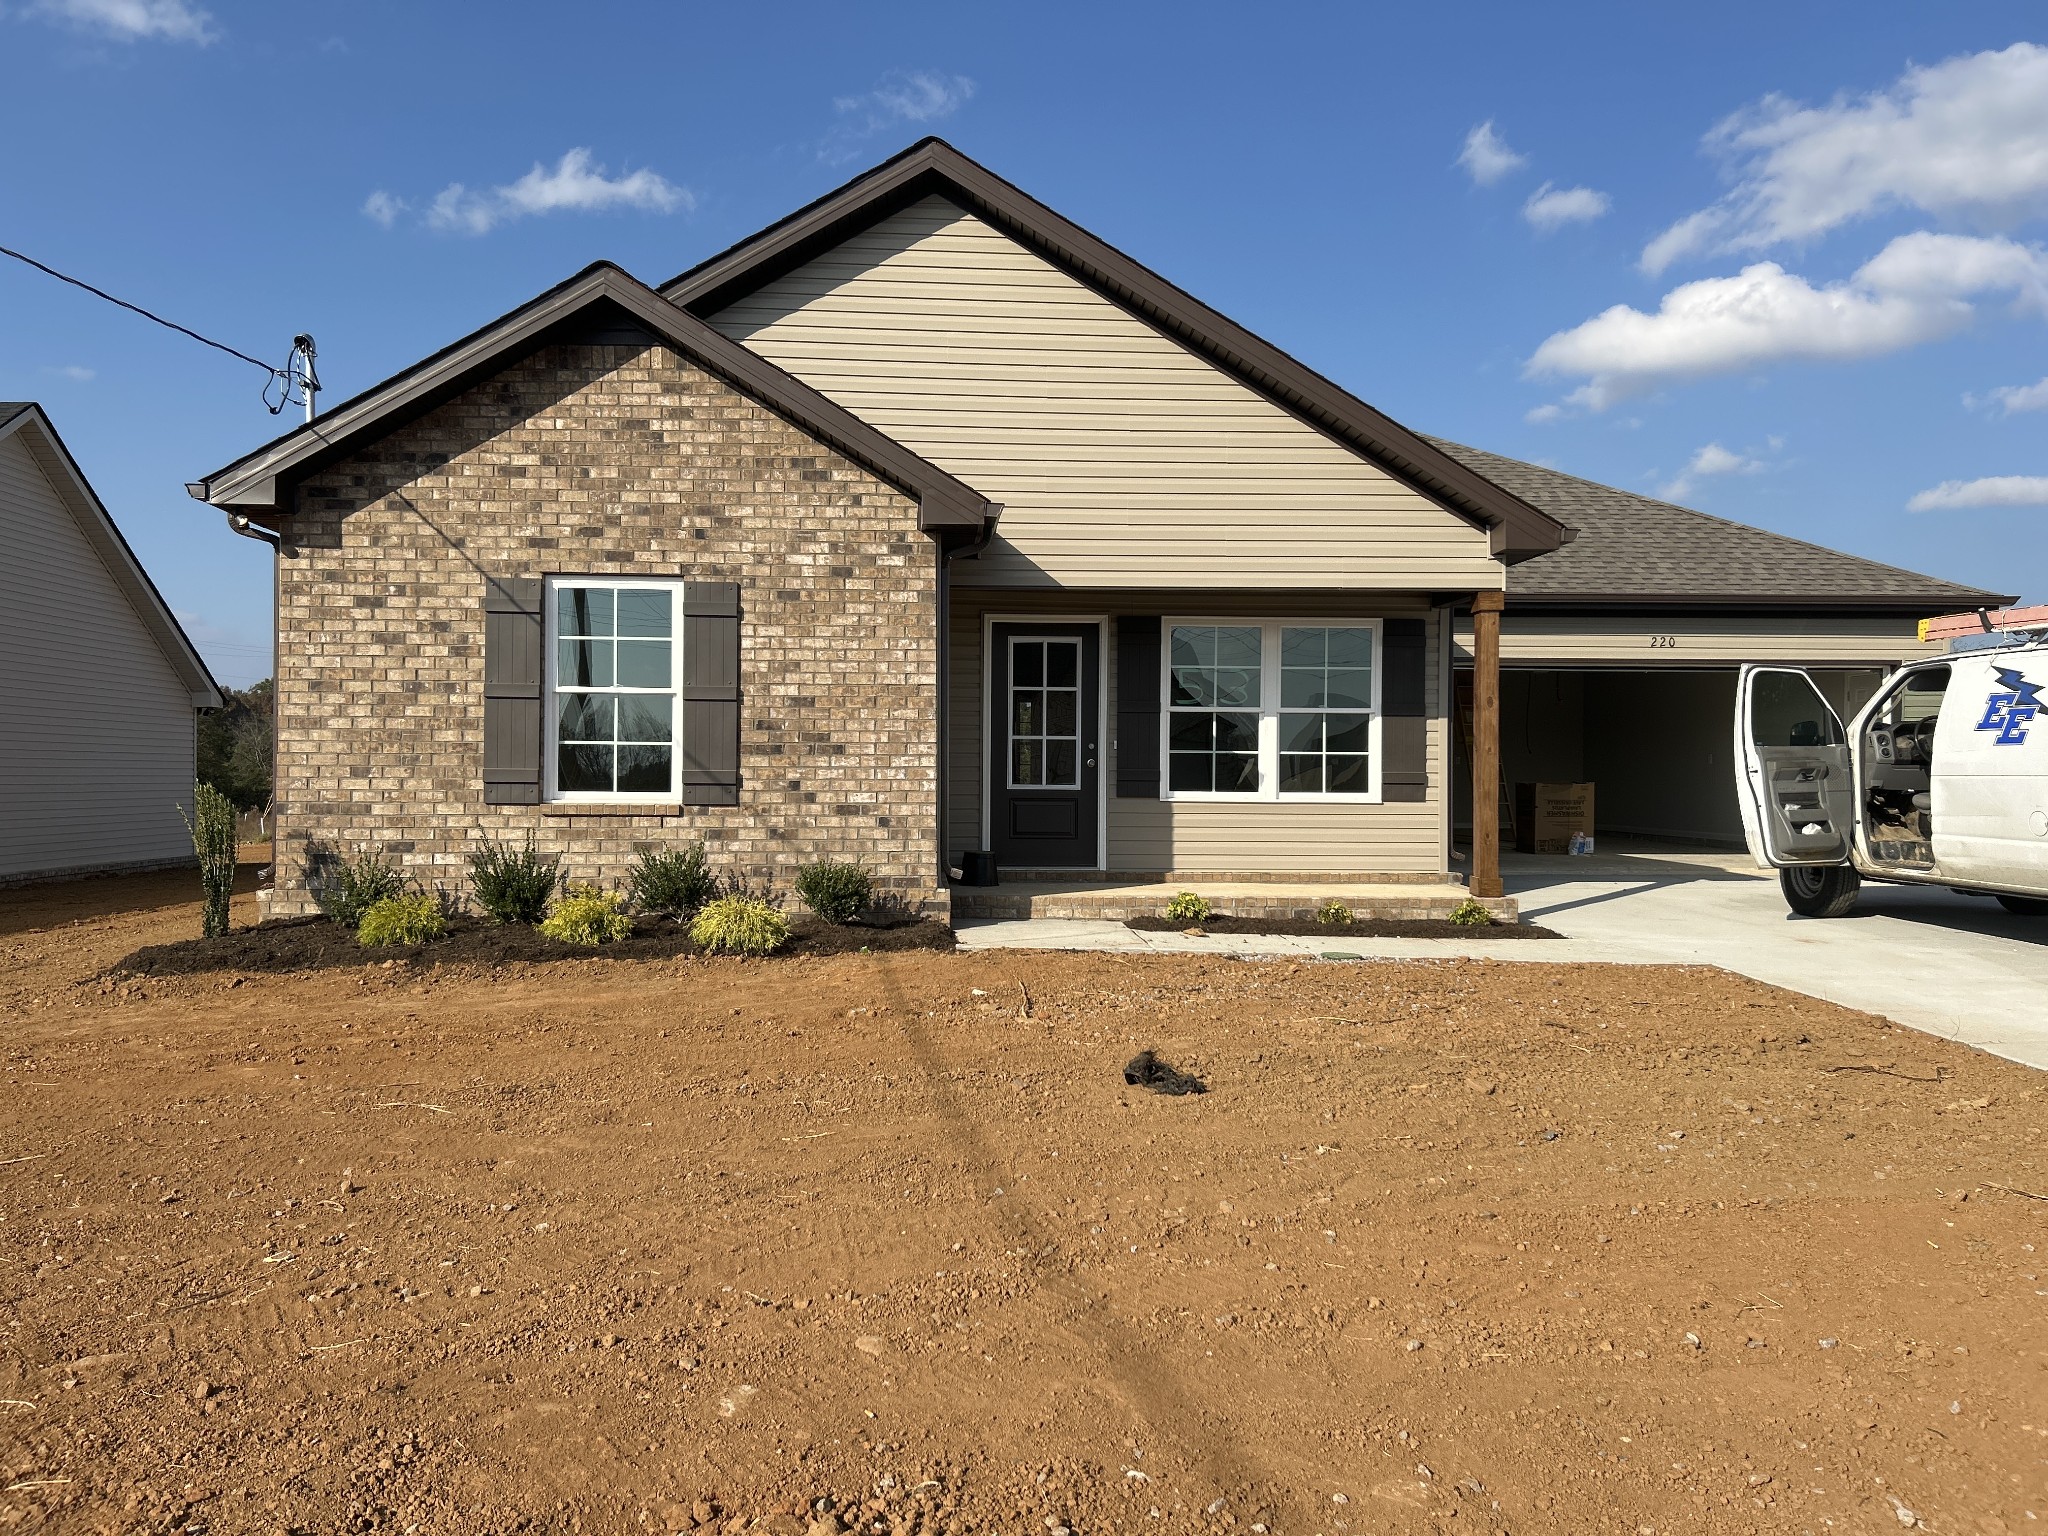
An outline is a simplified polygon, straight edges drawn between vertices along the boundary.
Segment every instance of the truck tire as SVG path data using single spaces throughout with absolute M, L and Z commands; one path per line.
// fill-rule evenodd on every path
M 1832 918 L 1844 916 L 1856 905 L 1862 877 L 1853 869 L 1845 866 L 1797 866 L 1780 869 L 1781 892 L 1790 910 L 1805 917 Z
M 2048 917 L 2048 899 L 2006 894 L 1998 894 L 1996 899 L 2007 911 L 2016 915 L 2034 917 Z

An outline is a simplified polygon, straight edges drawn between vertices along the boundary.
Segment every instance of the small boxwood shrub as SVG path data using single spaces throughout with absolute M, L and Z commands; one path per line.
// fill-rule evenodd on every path
M 560 942 L 590 947 L 616 942 L 630 936 L 633 922 L 623 909 L 625 899 L 619 894 L 585 886 L 570 888 L 539 927 L 541 933 Z
M 709 902 L 699 911 L 691 927 L 691 940 L 706 952 L 766 956 L 789 939 L 789 921 L 770 901 L 754 896 L 728 895 Z
M 364 852 L 351 861 L 337 866 L 323 883 L 318 899 L 321 909 L 337 924 L 359 930 L 363 918 L 373 906 L 400 896 L 404 890 L 405 880 L 399 871 L 374 853 Z
M 1317 921 L 1326 926 L 1350 926 L 1354 921 L 1354 914 L 1348 906 L 1341 901 L 1331 900 L 1321 904 L 1316 914 Z
M 699 909 L 716 894 L 717 880 L 710 870 L 704 845 L 700 842 L 679 850 L 643 850 L 626 879 L 634 903 L 644 912 L 678 919 Z
M 385 897 L 374 902 L 362 913 L 356 928 L 358 942 L 369 947 L 422 944 L 443 936 L 447 925 L 440 903 L 432 894 L 416 892 Z
M 1460 926 L 1469 927 L 1489 926 L 1494 921 L 1492 913 L 1475 898 L 1467 896 L 1448 915 L 1449 921 Z
M 1166 903 L 1164 916 L 1170 921 L 1188 923 L 1199 923 L 1212 916 L 1212 908 L 1206 900 L 1194 892 L 1185 890 L 1177 893 Z
M 873 894 L 872 879 L 866 870 L 854 863 L 821 862 L 802 868 L 796 877 L 795 888 L 800 899 L 821 919 L 834 924 L 844 925 L 861 916 L 870 906 Z
M 537 853 L 531 833 L 522 848 L 488 839 L 471 857 L 469 881 L 478 902 L 488 916 L 499 923 L 534 925 L 544 920 L 559 877 L 555 862 Z

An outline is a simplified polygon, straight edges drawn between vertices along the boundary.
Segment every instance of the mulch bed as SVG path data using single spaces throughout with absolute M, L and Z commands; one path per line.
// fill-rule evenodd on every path
M 318 916 L 271 921 L 211 939 L 201 938 L 137 949 L 109 969 L 114 976 L 161 977 L 229 972 L 288 973 L 374 965 L 393 960 L 406 965 L 484 965 L 585 960 L 658 960 L 701 953 L 690 939 L 687 924 L 659 918 L 637 917 L 630 938 L 596 948 L 564 944 L 523 925 L 503 925 L 473 917 L 452 917 L 444 937 L 422 946 L 360 946 L 351 930 Z M 930 918 L 888 917 L 838 927 L 806 914 L 791 918 L 792 938 L 770 958 L 955 948 L 952 928 Z
M 1464 926 L 1442 919 L 1359 919 L 1347 925 L 1326 924 L 1313 919 L 1214 915 L 1195 925 L 1154 916 L 1126 918 L 1124 927 L 1147 932 L 1186 932 L 1195 927 L 1205 934 L 1314 936 L 1330 940 L 1396 938 L 1446 938 L 1492 940 L 1559 938 L 1563 936 L 1538 925 L 1523 923 Z

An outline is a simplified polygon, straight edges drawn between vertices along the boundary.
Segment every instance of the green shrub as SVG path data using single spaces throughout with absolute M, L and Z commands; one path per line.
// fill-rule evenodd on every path
M 317 899 L 322 910 L 338 925 L 359 930 L 361 921 L 372 906 L 403 894 L 405 882 L 400 872 L 376 854 L 363 852 L 350 862 L 336 866 L 321 881 Z
M 208 938 L 228 933 L 231 896 L 238 855 L 235 808 L 231 801 L 211 784 L 195 784 L 194 814 L 188 817 L 181 806 L 178 811 L 188 827 L 199 864 L 202 889 L 202 933 Z
M 443 936 L 446 930 L 446 921 L 439 900 L 428 892 L 386 896 L 370 904 L 360 915 L 356 928 L 358 943 L 372 947 L 422 944 Z
M 1449 921 L 1460 926 L 1469 927 L 1489 926 L 1494 920 L 1490 911 L 1475 898 L 1467 896 L 1448 915 Z
M 560 875 L 553 861 L 537 853 L 531 833 L 522 848 L 486 839 L 481 849 L 471 856 L 469 882 L 478 902 L 488 916 L 498 923 L 534 925 L 544 921 Z
M 794 884 L 799 898 L 820 918 L 830 923 L 842 925 L 852 922 L 867 910 L 872 900 L 872 878 L 862 867 L 852 863 L 821 862 L 806 867 L 798 873 Z
M 1175 894 L 1166 904 L 1164 916 L 1170 921 L 1186 923 L 1199 923 L 1212 916 L 1212 908 L 1205 899 L 1193 892 L 1184 890 Z
M 712 900 L 700 910 L 691 927 L 691 940 L 706 952 L 766 956 L 789 938 L 789 922 L 773 904 L 759 897 L 732 895 Z
M 717 881 L 709 869 L 704 845 L 700 842 L 680 850 L 644 850 L 627 876 L 628 888 L 635 904 L 648 913 L 679 919 L 704 905 L 715 894 Z
M 633 922 L 623 909 L 624 899 L 621 895 L 586 886 L 570 888 L 539 927 L 541 934 L 561 942 L 590 947 L 616 942 L 630 936 Z
M 1326 926 L 1349 926 L 1355 921 L 1354 914 L 1345 903 L 1333 899 L 1322 904 L 1316 914 L 1317 921 Z

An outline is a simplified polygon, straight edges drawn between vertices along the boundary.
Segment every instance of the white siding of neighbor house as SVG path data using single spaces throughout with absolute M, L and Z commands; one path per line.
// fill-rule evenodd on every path
M 7 745 L 0 757 L 0 879 L 190 859 L 191 845 L 177 808 L 192 803 L 196 719 L 189 687 L 172 667 L 17 432 L 0 441 L 0 718 L 7 722 Z
M 1388 591 L 1499 589 L 1505 569 L 1490 557 L 1487 535 L 1184 348 L 976 216 L 935 195 L 898 212 L 710 318 L 711 323 L 1005 507 L 998 535 L 984 554 L 956 569 L 977 587 L 1365 588 Z
M 1446 869 L 1446 787 L 1451 769 L 1439 615 L 1411 600 L 1363 600 L 1351 595 L 1206 594 L 1191 603 L 1163 594 L 1108 593 L 1109 603 L 1090 606 L 1085 597 L 957 590 L 953 595 L 949 656 L 948 854 L 983 847 L 984 743 L 987 719 L 984 668 L 984 615 L 1058 620 L 1068 615 L 1105 613 L 1106 688 L 1102 769 L 1107 785 L 1104 865 L 1110 871 L 1217 873 L 1432 873 Z M 1117 675 L 1115 614 L 1156 613 L 1166 617 L 1189 617 L 1199 615 L 1271 618 L 1426 617 L 1425 671 L 1429 781 L 1424 801 L 1381 803 L 1230 802 L 1120 798 L 1115 794 Z

